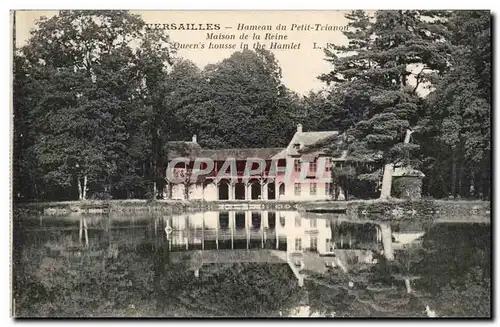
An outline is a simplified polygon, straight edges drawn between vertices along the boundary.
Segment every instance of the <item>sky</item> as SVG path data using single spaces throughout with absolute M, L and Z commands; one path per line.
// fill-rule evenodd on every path
M 321 74 L 329 72 L 330 64 L 324 60 L 324 53 L 321 47 L 325 47 L 328 43 L 338 45 L 345 44 L 347 40 L 338 28 L 346 26 L 347 22 L 343 15 L 348 11 L 133 11 L 142 17 L 147 24 L 220 24 L 220 31 L 210 31 L 216 34 L 223 33 L 227 35 L 235 34 L 236 40 L 232 41 L 224 40 L 207 40 L 207 31 L 179 30 L 169 30 L 168 33 L 172 41 L 182 44 L 194 44 L 205 43 L 205 49 L 179 49 L 177 56 L 191 60 L 201 68 L 208 64 L 216 63 L 228 57 L 236 50 L 227 49 L 207 49 L 209 42 L 216 43 L 235 43 L 239 46 L 241 42 L 238 38 L 243 33 L 249 34 L 249 40 L 245 42 L 251 47 L 255 41 L 270 47 L 272 42 L 278 42 L 282 44 L 294 44 L 296 49 L 283 50 L 279 49 L 272 50 L 282 69 L 283 83 L 292 90 L 304 95 L 311 90 L 319 90 L 324 84 L 316 78 Z M 57 11 L 16 11 L 16 46 L 21 46 L 26 43 L 37 20 L 42 16 L 50 17 L 57 14 Z M 238 24 L 251 25 L 272 25 L 273 31 L 238 30 Z M 286 35 L 288 40 L 263 40 L 266 33 Z M 261 35 L 261 40 L 251 40 L 254 31 Z M 287 31 L 277 31 L 275 27 L 279 24 L 287 27 Z M 294 30 L 291 30 L 293 24 Z

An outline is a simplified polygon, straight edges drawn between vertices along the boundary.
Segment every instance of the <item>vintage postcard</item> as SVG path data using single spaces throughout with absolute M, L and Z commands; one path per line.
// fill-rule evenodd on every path
M 477 10 L 231 11 L 162 11 L 88 10 L 28 11 L 12 11 L 12 143 L 12 316 L 17 318 L 142 317 L 198 317 L 277 318 L 304 317 L 491 318 L 492 314 L 491 151 L 491 12 Z

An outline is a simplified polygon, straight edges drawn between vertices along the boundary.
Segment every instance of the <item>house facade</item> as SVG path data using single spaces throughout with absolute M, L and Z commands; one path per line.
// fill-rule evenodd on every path
M 315 149 L 306 153 L 300 150 L 311 147 L 337 135 L 338 131 L 305 132 L 299 123 L 296 132 L 286 148 L 213 149 L 203 149 L 197 142 L 196 136 L 189 142 L 169 142 L 168 165 L 165 169 L 165 176 L 176 176 L 175 182 L 167 179 L 166 187 L 164 193 L 167 199 L 185 200 L 224 201 L 245 201 L 254 200 L 297 201 L 326 200 L 333 198 L 332 169 L 333 165 L 342 165 L 346 157 L 333 158 L 328 156 L 323 149 Z M 337 200 L 344 200 L 342 192 L 337 188 Z

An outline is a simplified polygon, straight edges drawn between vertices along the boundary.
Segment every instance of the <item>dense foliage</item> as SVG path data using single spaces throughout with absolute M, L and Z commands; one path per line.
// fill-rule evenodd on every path
M 491 157 L 490 152 L 491 127 L 491 108 L 490 81 L 491 77 L 490 14 L 486 11 L 458 11 L 454 12 L 402 10 L 397 11 L 378 11 L 372 16 L 362 11 L 355 11 L 346 15 L 350 29 L 344 33 L 349 43 L 326 53 L 333 67 L 332 71 L 319 77 L 331 86 L 328 100 L 344 120 L 340 129 L 346 133 L 332 146 L 333 151 L 348 150 L 354 160 L 378 162 L 371 174 L 357 172 L 354 177 L 377 181 L 381 179 L 382 164 L 403 164 L 420 169 L 426 174 L 424 189 L 426 195 L 437 197 L 459 196 L 490 198 Z M 406 130 L 411 131 L 412 142 L 405 144 Z
M 176 57 L 167 35 L 156 30 L 147 30 L 141 18 L 124 11 L 63 11 L 51 19 L 42 18 L 25 46 L 16 51 L 14 59 L 14 194 L 16 199 L 59 200 L 96 197 L 131 198 L 152 198 L 163 187 L 161 170 L 168 141 L 189 140 L 196 133 L 201 146 L 212 148 L 286 147 L 298 122 L 303 123 L 305 130 L 339 130 L 342 136 L 329 145 L 333 152 L 349 150 L 349 159 L 370 163 L 339 173 L 335 180 L 349 193 L 373 197 L 379 192 L 384 164 L 406 164 L 425 173 L 423 188 L 425 195 L 441 198 L 452 196 L 489 198 L 491 170 L 491 78 L 490 13 L 485 11 L 404 11 L 378 11 L 373 16 L 359 10 L 346 14 L 350 28 L 344 34 L 349 42 L 325 53 L 333 69 L 319 77 L 325 82 L 325 89 L 301 97 L 284 86 L 279 65 L 271 52 L 264 50 L 235 52 L 230 57 L 201 69 L 191 62 Z M 407 130 L 413 131 L 410 143 L 403 143 Z
M 435 78 L 435 90 L 429 95 L 427 104 L 428 108 L 426 119 L 422 125 L 424 130 L 420 139 L 426 138 L 428 145 L 427 150 L 424 154 L 425 164 L 421 167 L 427 175 L 425 191 L 429 194 L 439 197 L 448 195 L 490 198 L 491 194 L 491 72 L 491 18 L 489 12 L 479 11 L 458 11 L 449 20 L 450 42 L 453 51 L 446 71 Z
M 17 252 L 14 283 L 15 314 L 19 317 L 114 317 L 231 316 L 235 317 L 278 316 L 280 310 L 285 311 L 297 305 L 300 300 L 300 289 L 287 264 L 276 264 L 270 265 L 249 263 L 204 265 L 199 278 L 195 278 L 192 271 L 188 270 L 185 264 L 170 264 L 168 246 L 161 242 L 162 233 L 156 240 L 156 244 L 139 241 L 143 234 L 137 229 L 135 244 L 127 233 L 114 229 L 112 239 L 118 255 L 112 257 L 108 256 L 107 245 L 83 247 L 66 231 L 64 235 L 56 232 L 51 235 L 30 233 L 31 241 L 23 244 L 24 249 Z M 116 245 L 121 242 L 129 244 Z
M 423 246 L 410 247 L 396 252 L 396 260 L 392 262 L 385 261 L 383 257 L 378 257 L 379 263 L 369 267 L 351 267 L 348 273 L 344 273 L 339 269 L 332 270 L 325 275 L 313 275 L 308 281 L 309 299 L 312 310 L 328 316 L 334 313 L 336 317 L 427 317 L 424 310 L 427 305 L 436 310 L 439 317 L 491 317 L 491 293 L 490 256 L 491 238 L 489 226 L 473 225 L 454 225 L 443 224 L 432 227 L 425 236 Z M 411 292 L 406 288 L 405 279 L 410 281 Z M 354 283 L 352 287 L 348 286 L 350 282 Z

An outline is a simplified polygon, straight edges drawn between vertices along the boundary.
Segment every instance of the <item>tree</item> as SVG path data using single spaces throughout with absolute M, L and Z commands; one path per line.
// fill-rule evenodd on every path
M 76 186 L 81 200 L 87 199 L 87 189 L 110 191 L 112 183 L 117 183 L 116 177 L 119 171 L 130 170 L 122 159 L 126 157 L 128 147 L 136 138 L 137 126 L 132 118 L 149 121 L 154 117 L 151 113 L 137 110 L 142 104 L 154 102 L 153 90 L 147 78 L 148 68 L 158 71 L 158 62 L 148 62 L 147 58 L 156 57 L 159 62 L 168 57 L 167 39 L 144 29 L 144 22 L 137 16 L 124 11 L 61 11 L 56 17 L 41 19 L 26 46 L 21 49 L 21 57 L 24 62 L 27 85 L 31 90 L 27 97 L 30 101 L 29 121 L 35 135 L 33 144 L 20 151 L 32 151 L 40 167 L 40 180 L 59 189 L 70 190 Z M 144 89 L 149 87 L 149 93 L 145 94 Z M 151 161 L 151 155 L 145 159 Z
M 304 112 L 298 116 L 302 119 L 304 130 L 314 131 L 331 130 L 344 130 L 350 127 L 351 120 L 347 115 L 348 112 L 339 106 L 337 99 L 337 94 L 334 92 L 328 92 L 325 90 L 321 90 L 316 92 L 311 91 L 300 100 L 302 104 L 300 109 Z
M 484 198 L 489 198 L 491 169 L 491 93 L 491 64 L 490 13 L 486 11 L 457 11 L 451 16 L 447 25 L 449 32 L 448 39 L 452 46 L 453 54 L 444 73 L 434 79 L 435 89 L 428 98 L 428 108 L 426 124 L 422 124 L 425 132 L 423 136 L 430 141 L 430 149 L 425 153 L 433 165 L 427 166 L 427 186 L 430 192 L 436 192 L 434 185 L 443 187 L 442 195 L 476 196 L 482 193 Z
M 207 79 L 199 68 L 191 61 L 184 59 L 177 59 L 172 66 L 170 71 L 166 79 L 166 89 L 164 95 L 164 105 L 168 110 L 168 117 L 165 117 L 164 124 L 164 129 L 169 131 L 171 140 L 190 140 L 193 134 L 199 134 L 203 125 L 211 120 L 204 109 L 204 105 L 210 100 L 211 93 L 209 92 Z
M 151 135 L 151 158 L 149 163 L 150 167 L 150 177 L 153 185 L 152 198 L 156 199 L 163 190 L 163 175 L 161 170 L 164 156 L 164 145 L 169 136 L 169 131 L 173 124 L 164 123 L 169 122 L 168 117 L 173 114 L 165 104 L 164 97 L 167 90 L 167 68 L 172 64 L 171 57 L 171 49 L 168 36 L 155 30 L 150 30 L 145 36 L 137 52 L 137 65 L 142 77 L 142 83 L 141 94 L 145 106 L 150 109 L 150 119 L 147 120 L 149 123 L 147 127 L 150 131 Z
M 235 52 L 228 58 L 219 63 L 205 67 L 200 77 L 191 67 L 192 76 L 196 80 L 203 79 L 198 92 L 192 95 L 196 100 L 194 105 L 189 102 L 182 110 L 194 108 L 188 116 L 191 123 L 190 127 L 193 134 L 199 135 L 200 144 L 208 148 L 261 147 L 284 146 L 293 133 L 294 127 L 293 120 L 297 105 L 298 97 L 290 91 L 285 88 L 281 82 L 281 70 L 272 53 L 266 50 L 245 50 L 241 52 Z
M 348 46 L 336 46 L 333 51 L 325 51 L 334 69 L 330 72 L 319 77 L 324 81 L 335 86 L 335 92 L 338 96 L 339 105 L 346 110 L 351 119 L 349 133 L 357 140 L 355 148 L 366 148 L 365 154 L 370 154 L 372 160 L 382 160 L 384 167 L 384 176 L 380 198 L 389 198 L 394 165 L 404 159 L 410 151 L 417 149 L 418 145 L 403 142 L 407 130 L 414 130 L 418 124 L 423 100 L 418 93 L 418 86 L 429 79 L 423 71 L 442 70 L 447 64 L 447 44 L 440 41 L 443 34 L 441 17 L 445 16 L 442 12 L 402 10 L 399 11 L 378 11 L 373 18 L 362 11 L 355 11 L 346 15 L 351 29 L 343 34 L 350 40 Z M 417 74 L 411 66 L 416 64 L 423 66 Z M 410 77 L 416 78 L 416 85 L 409 82 Z
M 30 92 L 32 98 L 34 90 L 30 89 L 30 79 L 27 68 L 27 63 L 18 53 L 14 53 L 13 99 L 13 112 L 14 118 L 13 125 L 13 146 L 14 150 L 13 157 L 13 189 L 14 199 L 33 198 L 37 192 L 36 187 L 37 183 L 34 183 L 37 177 L 37 165 L 32 146 L 35 139 L 32 127 L 34 123 L 30 117 L 30 110 L 31 105 Z

